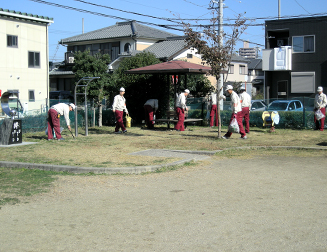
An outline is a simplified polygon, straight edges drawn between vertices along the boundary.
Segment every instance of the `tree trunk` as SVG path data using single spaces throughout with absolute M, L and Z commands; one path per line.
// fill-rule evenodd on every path
M 98 123 L 99 127 L 102 127 L 102 102 L 101 102 L 98 107 L 99 111 L 99 118 Z
M 93 100 L 93 107 L 92 105 L 93 109 L 93 114 L 92 127 L 95 127 L 95 116 L 96 112 L 95 114 L 95 109 L 94 98 Z

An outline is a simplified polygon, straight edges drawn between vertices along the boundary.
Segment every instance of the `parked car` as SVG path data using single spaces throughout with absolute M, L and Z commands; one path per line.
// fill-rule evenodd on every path
M 252 104 L 251 107 L 251 111 L 265 111 L 267 107 L 267 104 L 262 100 L 252 100 L 251 103 Z
M 297 100 L 275 100 L 268 105 L 268 111 L 303 111 L 303 105 L 301 101 Z

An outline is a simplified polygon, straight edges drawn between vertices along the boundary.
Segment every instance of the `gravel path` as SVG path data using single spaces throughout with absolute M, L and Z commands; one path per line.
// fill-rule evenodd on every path
M 35 196 L 25 204 L 3 206 L 0 211 L 0 252 L 17 251 L 143 251 L 263 251 L 327 251 L 327 180 L 326 157 L 300 158 L 281 157 L 277 161 L 271 157 L 265 157 L 253 159 L 229 159 L 219 160 L 214 157 L 203 161 L 197 166 L 190 166 L 172 172 L 144 175 L 79 177 L 61 176 L 49 193 Z

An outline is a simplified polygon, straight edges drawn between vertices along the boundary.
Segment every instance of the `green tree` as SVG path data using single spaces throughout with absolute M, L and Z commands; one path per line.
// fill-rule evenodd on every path
M 204 97 L 214 91 L 214 88 L 208 78 L 204 75 L 192 74 L 188 74 L 187 77 L 187 87 L 190 91 L 190 94 L 194 97 Z M 185 87 L 185 77 L 183 74 L 179 79 L 180 85 L 179 83 L 179 87 Z M 180 92 L 181 92 L 185 89 L 176 90 Z
M 111 89 L 111 85 L 110 78 L 108 71 L 108 65 L 110 62 L 110 58 L 108 54 L 102 54 L 90 55 L 90 51 L 88 49 L 87 51 L 75 53 L 74 58 L 75 66 L 74 64 L 73 70 L 75 77 L 75 82 L 78 82 L 81 78 L 86 77 L 101 77 L 98 79 L 94 80 L 89 83 L 87 91 L 87 96 L 89 100 L 94 100 L 95 103 L 99 110 L 98 124 L 100 128 L 102 125 L 102 100 L 108 95 L 108 91 Z
M 219 97 L 222 91 L 222 87 L 218 88 L 218 82 L 221 74 L 229 65 L 236 41 L 238 40 L 240 36 L 246 28 L 245 25 L 245 20 L 239 15 L 236 20 L 234 25 L 232 27 L 232 35 L 227 35 L 226 33 L 217 35 L 217 31 L 216 31 L 219 18 L 219 13 L 216 8 L 213 12 L 214 17 L 212 18 L 210 26 L 206 26 L 200 27 L 198 31 L 193 30 L 190 25 L 184 23 L 184 32 L 187 37 L 186 41 L 189 47 L 196 48 L 201 56 L 203 63 L 209 65 L 211 68 L 210 74 L 216 78 L 217 82 L 217 96 Z M 220 104 L 218 101 L 218 111 L 217 115 L 219 119 L 218 133 L 218 137 L 221 138 L 221 127 L 220 108 Z

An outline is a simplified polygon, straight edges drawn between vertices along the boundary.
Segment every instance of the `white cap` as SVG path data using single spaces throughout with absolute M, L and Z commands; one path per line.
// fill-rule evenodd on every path
M 122 86 L 120 89 L 120 92 L 125 92 L 125 90 Z
M 189 95 L 190 91 L 187 89 L 185 89 L 184 93 L 188 93 Z
M 317 92 L 322 92 L 323 90 L 323 89 L 320 85 L 317 89 Z
M 229 90 L 233 90 L 233 86 L 231 85 L 227 85 L 225 91 Z
M 72 103 L 70 103 L 69 106 L 72 107 L 73 110 L 75 110 L 76 106 Z

